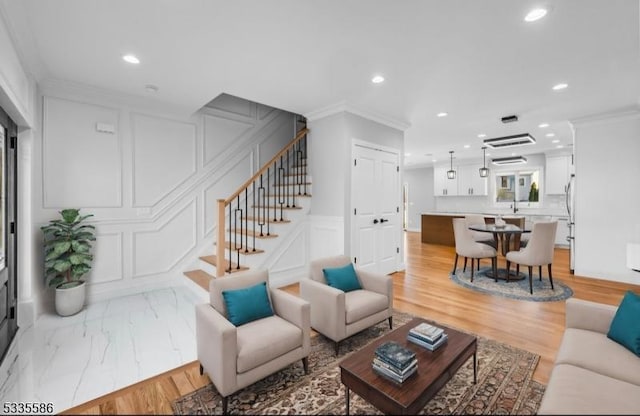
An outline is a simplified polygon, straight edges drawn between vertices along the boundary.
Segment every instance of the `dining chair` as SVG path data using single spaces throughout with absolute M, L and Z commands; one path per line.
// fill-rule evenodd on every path
M 456 252 L 454 263 L 453 273 L 455 274 L 459 256 L 465 257 L 465 264 L 467 258 L 472 258 L 471 269 L 471 282 L 473 282 L 474 274 L 474 260 L 478 259 L 478 263 L 482 258 L 491 258 L 493 273 L 497 282 L 497 250 L 493 247 L 475 241 L 472 232 L 467 226 L 467 222 L 465 218 L 453 218 L 454 235 Z
M 555 241 L 555 236 L 557 228 L 557 221 L 550 222 L 537 222 L 533 224 L 530 240 L 527 246 L 517 251 L 511 251 L 506 254 L 507 266 L 507 281 L 509 274 L 511 263 L 528 266 L 528 270 L 530 293 L 533 294 L 532 281 L 532 266 L 538 266 L 539 270 L 539 280 L 542 280 L 542 266 L 547 264 L 549 278 L 552 290 L 554 290 L 552 276 L 552 265 L 554 253 Z

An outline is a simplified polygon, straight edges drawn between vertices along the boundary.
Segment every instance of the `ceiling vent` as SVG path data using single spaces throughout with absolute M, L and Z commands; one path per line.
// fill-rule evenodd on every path
M 506 116 L 501 118 L 501 121 L 504 123 L 518 122 L 518 117 L 515 115 L 509 115 L 511 116 Z
M 527 163 L 527 159 L 522 156 L 511 156 L 513 157 L 508 157 L 498 158 L 492 159 L 492 163 L 496 165 L 507 165 L 518 164 Z
M 483 141 L 485 145 L 491 148 L 496 149 L 526 145 L 535 144 L 536 142 L 534 138 L 530 134 L 526 133 L 527 134 L 522 134 L 490 139 L 486 139 Z

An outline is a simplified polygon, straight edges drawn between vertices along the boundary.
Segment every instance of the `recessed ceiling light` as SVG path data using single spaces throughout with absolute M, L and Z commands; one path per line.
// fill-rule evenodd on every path
M 144 86 L 146 92 L 151 93 L 157 93 L 159 89 L 156 85 L 148 84 Z
M 407 157 L 411 156 L 411 153 L 405 153 L 405 157 Z
M 555 134 L 553 133 L 548 133 L 544 136 L 549 137 L 555 137 Z
M 465 150 L 466 149 L 470 148 L 470 146 L 471 145 L 467 144 L 465 145 L 464 146 Z
M 568 86 L 568 84 L 564 83 L 560 83 L 553 86 L 552 89 L 556 91 L 566 89 Z
M 542 123 L 537 127 L 541 128 L 545 128 L 549 127 L 549 124 L 547 123 Z
M 483 133 L 480 134 L 479 133 L 477 137 L 480 138 L 485 138 L 487 135 Z
M 123 55 L 122 58 L 125 61 L 132 64 L 139 64 L 140 62 L 140 61 L 136 56 L 131 54 L 126 54 L 128 55 Z
M 437 159 L 432 159 L 432 162 L 435 162 L 433 163 L 437 162 Z
M 437 117 L 445 117 L 449 114 L 446 112 L 441 112 L 437 114 Z
M 380 75 L 375 75 L 371 80 L 372 83 L 377 84 L 384 82 L 385 78 L 384 77 Z
M 553 142 L 551 143 L 555 143 L 553 144 L 558 143 L 561 141 L 559 139 L 555 139 L 551 141 Z
M 511 153 L 511 156 L 515 156 L 517 154 L 515 153 Z
M 538 20 L 542 18 L 547 15 L 547 10 L 543 8 L 537 8 L 532 10 L 528 12 L 524 19 L 527 22 L 533 22 Z
M 561 149 L 559 148 L 563 148 L 563 145 L 557 145 L 556 148 Z

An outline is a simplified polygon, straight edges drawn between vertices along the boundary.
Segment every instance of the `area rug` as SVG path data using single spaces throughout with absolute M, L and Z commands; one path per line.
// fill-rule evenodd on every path
M 571 288 L 560 281 L 554 279 L 554 289 L 552 291 L 548 276 L 544 275 L 541 282 L 535 272 L 533 276 L 533 294 L 530 295 L 528 275 L 523 280 L 505 282 L 507 281 L 499 279 L 496 283 L 493 277 L 486 277 L 486 272 L 492 269 L 489 267 L 481 267 L 479 271 L 474 272 L 474 281 L 471 283 L 471 274 L 469 269 L 464 273 L 461 268 L 457 269 L 455 274 L 450 273 L 450 278 L 457 284 L 462 286 L 482 293 L 500 296 L 508 298 L 538 302 L 553 301 L 561 301 L 573 296 L 573 292 Z
M 340 355 L 335 357 L 333 342 L 320 335 L 312 337 L 309 361 L 309 374 L 305 376 L 301 363 L 296 363 L 230 396 L 228 410 L 230 414 L 317 414 L 338 415 L 345 414 L 345 390 L 340 380 L 339 362 L 347 356 L 390 331 L 386 321 L 347 339 L 340 344 Z M 539 406 L 545 387 L 531 379 L 539 359 L 538 355 L 478 336 L 478 382 L 474 386 L 472 360 L 468 361 L 425 407 L 420 414 L 535 414 Z M 172 403 L 174 414 L 222 414 L 221 398 L 212 383 L 178 399 Z M 350 414 L 381 414 L 378 410 L 363 400 L 356 393 L 351 393 Z M 394 315 L 394 327 L 398 327 L 414 317 L 397 311 Z

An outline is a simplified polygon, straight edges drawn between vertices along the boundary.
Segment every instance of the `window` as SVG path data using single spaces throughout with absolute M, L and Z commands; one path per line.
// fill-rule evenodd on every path
M 519 203 L 526 203 L 530 206 L 536 206 L 540 201 L 540 172 L 536 169 L 523 171 L 513 172 L 500 172 L 496 173 L 496 193 L 495 202 L 500 205 L 507 204 L 511 204 L 515 201 Z

